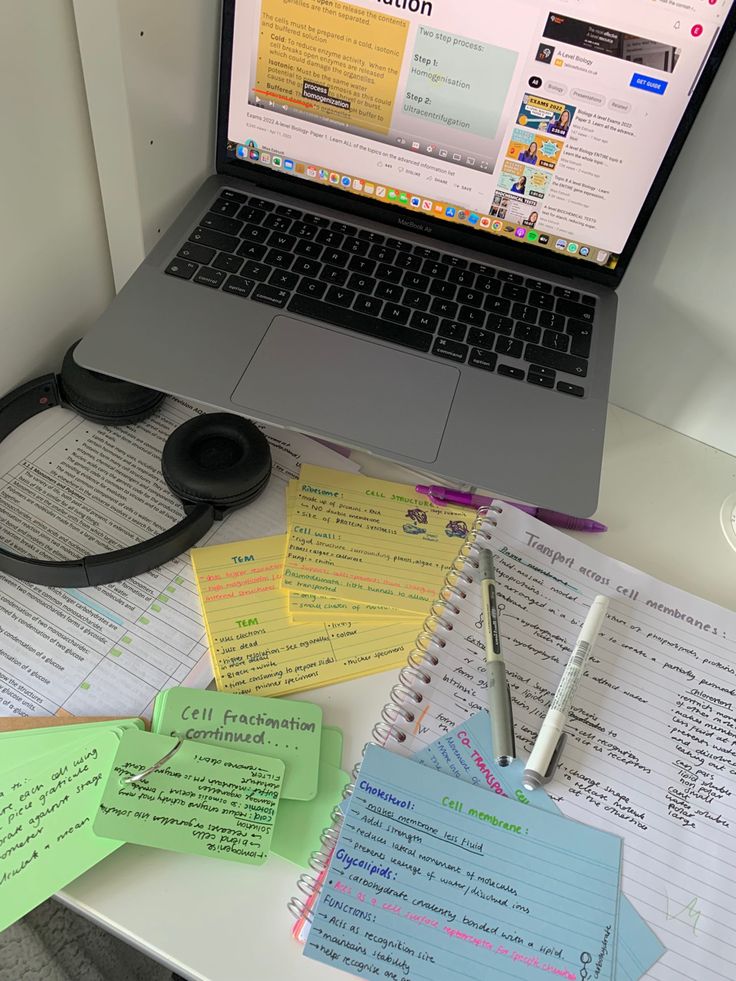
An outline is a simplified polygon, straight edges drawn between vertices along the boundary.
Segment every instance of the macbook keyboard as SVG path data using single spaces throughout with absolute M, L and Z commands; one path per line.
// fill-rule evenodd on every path
M 418 351 L 578 397 L 584 396 L 584 387 L 557 374 L 584 380 L 587 374 L 596 298 L 578 291 L 355 226 L 225 188 L 165 270 L 167 274 Z

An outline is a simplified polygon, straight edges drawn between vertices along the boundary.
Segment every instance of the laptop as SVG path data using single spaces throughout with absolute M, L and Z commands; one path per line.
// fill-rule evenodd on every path
M 584 516 L 594 512 L 597 502 L 616 314 L 616 290 L 735 28 L 736 12 L 730 0 L 679 4 L 574 0 L 315 0 L 223 0 L 215 175 L 209 176 L 76 351 L 81 365 L 218 408 L 364 450 L 452 484 L 479 487 L 507 497 Z

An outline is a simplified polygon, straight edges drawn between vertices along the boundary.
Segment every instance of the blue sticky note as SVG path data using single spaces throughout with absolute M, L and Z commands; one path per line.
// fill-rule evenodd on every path
M 523 786 L 523 763 L 519 760 L 506 767 L 497 766 L 493 759 L 490 724 L 487 712 L 479 712 L 413 756 L 413 760 L 464 781 L 551 813 L 560 814 L 560 810 L 542 788 L 529 793 Z M 619 926 L 615 948 L 615 981 L 638 981 L 663 954 L 666 949 L 627 898 L 622 895 L 619 911 Z
M 593 965 L 598 981 L 613 981 L 611 958 L 605 956 L 616 936 L 622 840 L 616 836 L 524 805 L 436 772 L 428 781 L 427 768 L 375 746 L 368 746 L 315 911 L 304 955 L 363 978 L 392 978 L 407 981 L 446 981 L 450 977 L 528 979 L 532 975 L 578 980 L 584 965 Z

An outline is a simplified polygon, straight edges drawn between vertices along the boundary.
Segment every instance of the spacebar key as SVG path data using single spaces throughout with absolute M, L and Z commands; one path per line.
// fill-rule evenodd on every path
M 428 352 L 433 338 L 431 334 L 403 326 L 385 322 L 348 308 L 339 307 L 319 301 L 307 296 L 295 294 L 288 305 L 288 311 L 319 320 L 379 339 L 391 342 L 420 351 Z

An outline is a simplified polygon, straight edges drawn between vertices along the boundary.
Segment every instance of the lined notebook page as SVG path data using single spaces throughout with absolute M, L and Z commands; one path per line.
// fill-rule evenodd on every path
M 647 976 L 655 981 L 732 980 L 736 975 L 736 948 L 732 931 L 736 892 L 734 741 L 736 734 L 736 615 L 608 558 L 509 506 L 489 530 L 496 564 L 503 644 L 513 691 L 518 752 L 526 759 L 594 594 L 610 596 L 610 609 L 576 697 L 563 764 L 547 790 L 567 816 L 624 836 L 623 890 L 668 949 Z M 448 614 L 453 630 L 437 629 L 445 648 L 431 647 L 440 659 L 429 685 L 416 684 L 425 700 L 413 709 L 416 717 L 398 751 L 409 756 L 486 705 L 482 608 L 476 579 L 456 615 Z

